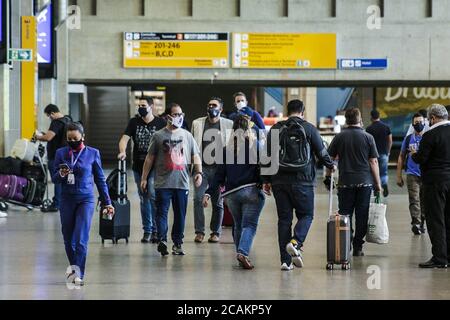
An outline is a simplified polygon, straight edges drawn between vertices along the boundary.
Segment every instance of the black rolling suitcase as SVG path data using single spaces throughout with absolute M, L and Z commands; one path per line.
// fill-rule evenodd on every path
M 329 217 L 327 223 L 327 261 L 326 270 L 332 270 L 335 264 L 341 265 L 342 269 L 346 270 L 350 269 L 350 260 L 351 228 L 349 216 L 339 215 L 338 212 L 333 213 L 332 203 L 333 199 L 333 174 L 331 180 L 329 196 Z
M 117 176 L 117 195 L 112 196 L 112 203 L 115 209 L 115 213 L 112 220 L 107 220 L 102 217 L 100 213 L 100 234 L 103 244 L 105 239 L 111 239 L 115 245 L 119 239 L 125 239 L 127 243 L 130 235 L 130 203 L 127 197 L 127 182 L 126 163 L 124 159 L 123 161 L 119 161 L 119 166 L 118 171 L 113 171 Z

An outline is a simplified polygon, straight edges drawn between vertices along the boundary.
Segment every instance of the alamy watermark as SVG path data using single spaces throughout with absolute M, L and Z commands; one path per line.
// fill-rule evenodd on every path
M 382 24 L 381 13 L 381 8 L 377 5 L 371 5 L 367 8 L 366 12 L 369 16 L 367 19 L 366 25 L 369 30 L 377 30 L 381 29 Z
M 67 16 L 66 25 L 69 30 L 80 30 L 81 28 L 81 10 L 80 6 L 76 5 L 72 5 L 67 7 Z
M 380 290 L 381 288 L 381 270 L 379 266 L 375 265 L 370 265 L 367 269 L 367 274 L 371 274 L 368 278 L 366 283 L 369 290 Z

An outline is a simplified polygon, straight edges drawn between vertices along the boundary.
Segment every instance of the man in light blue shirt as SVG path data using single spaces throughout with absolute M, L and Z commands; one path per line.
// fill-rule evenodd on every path
M 405 170 L 407 177 L 406 179 L 409 197 L 409 208 L 412 221 L 412 232 L 417 235 L 424 234 L 426 231 L 424 225 L 425 219 L 423 202 L 423 196 L 421 175 L 420 166 L 411 158 L 410 154 L 412 150 L 418 150 L 422 139 L 422 136 L 425 131 L 425 118 L 419 113 L 415 113 L 412 119 L 412 125 L 414 129 L 413 133 L 406 136 L 403 142 L 398 160 L 397 171 L 397 185 L 403 187 L 404 183 L 402 173 L 403 165 L 406 164 Z

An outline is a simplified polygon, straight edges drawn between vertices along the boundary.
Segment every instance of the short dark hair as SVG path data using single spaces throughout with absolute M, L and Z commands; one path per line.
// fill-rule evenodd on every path
M 166 116 L 167 115 L 171 115 L 172 111 L 173 108 L 176 107 L 180 107 L 180 108 L 182 107 L 178 104 L 174 102 L 170 103 L 169 103 L 165 111 Z
M 424 116 L 420 113 L 418 112 L 414 114 L 411 120 L 412 120 L 412 123 L 414 123 L 414 119 L 418 117 L 422 117 Z
M 209 101 L 214 100 L 218 101 L 221 108 L 222 106 L 223 108 L 223 102 L 221 98 L 220 97 L 216 97 L 215 96 L 211 97 Z
M 55 105 L 53 104 L 49 104 L 45 107 L 44 112 L 45 114 L 50 115 L 52 113 L 56 113 L 60 112 L 59 108 Z
M 351 108 L 346 110 L 345 115 L 347 125 L 355 125 L 360 123 L 361 121 L 361 113 L 359 109 L 357 108 Z
M 72 122 L 67 125 L 67 132 L 70 131 L 79 131 L 83 136 L 84 134 L 84 128 L 82 124 L 83 123 L 77 122 Z
M 290 101 L 289 101 L 287 105 L 287 110 L 288 116 L 292 114 L 305 112 L 304 111 L 305 109 L 303 102 L 301 100 L 295 99 Z
M 246 95 L 242 92 L 237 92 L 233 94 L 233 98 L 236 98 L 238 96 L 242 96 L 246 98 L 247 99 Z
M 154 101 L 152 97 L 147 96 L 143 96 L 138 98 L 140 99 L 138 100 L 146 100 L 148 104 L 149 105 L 153 105 L 154 103 Z
M 376 110 L 375 109 L 371 111 L 371 118 L 374 120 L 376 120 L 380 118 L 380 113 Z
M 427 113 L 428 113 L 426 109 L 421 109 L 417 112 L 420 114 L 426 119 L 427 117 Z

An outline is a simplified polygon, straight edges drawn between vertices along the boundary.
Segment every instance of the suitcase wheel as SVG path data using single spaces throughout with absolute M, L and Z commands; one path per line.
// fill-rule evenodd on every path
M 103 245 L 105 243 L 105 239 L 103 238 L 101 240 Z
M 125 238 L 127 245 L 129 242 L 128 238 Z
M 334 266 L 332 263 L 328 263 L 326 266 L 326 269 L 329 270 L 333 270 Z
M 119 241 L 115 238 L 112 239 L 113 244 L 117 244 L 118 242 Z
M 8 204 L 5 202 L 0 202 L 0 211 L 6 212 L 6 210 L 7 212 L 9 207 Z
M 349 270 L 350 268 L 350 263 L 346 263 L 342 264 L 342 270 Z

